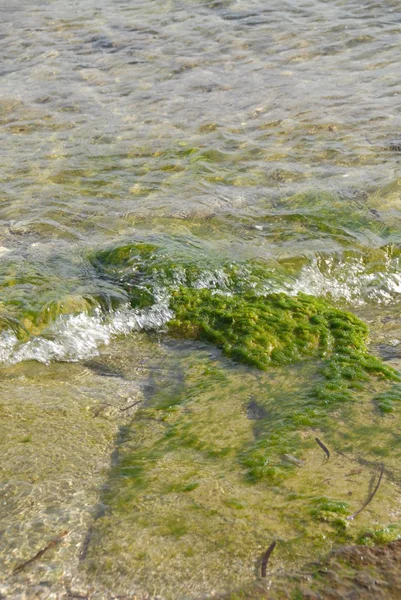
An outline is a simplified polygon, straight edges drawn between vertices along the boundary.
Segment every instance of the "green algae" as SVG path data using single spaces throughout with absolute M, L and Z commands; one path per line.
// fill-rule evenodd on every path
M 190 293 L 184 290 L 207 288 L 236 296 L 238 302 L 246 301 L 245 293 L 263 296 L 271 290 L 284 288 L 308 266 L 308 260 L 284 260 L 280 263 L 255 260 L 237 262 L 200 255 L 195 238 L 187 242 L 179 236 L 155 236 L 153 238 L 92 252 L 87 256 L 78 255 L 66 256 L 55 254 L 40 268 L 31 260 L 11 255 L 3 261 L 0 276 L 2 295 L 0 310 L 0 325 L 2 329 L 12 329 L 22 341 L 42 333 L 61 315 L 91 313 L 98 308 L 106 312 L 128 302 L 136 309 L 146 308 L 182 289 L 183 296 Z M 362 253 L 349 252 L 338 258 L 338 270 L 344 269 L 342 262 L 360 260 L 360 268 L 369 276 L 379 276 L 385 266 L 389 269 L 389 277 L 399 262 L 399 253 L 393 246 L 372 252 L 367 257 Z M 312 323 L 308 323 L 304 332 L 300 324 L 294 345 L 291 340 L 274 349 L 271 358 L 273 362 L 283 362 L 296 359 L 296 353 L 306 356 L 308 343 L 313 345 L 315 333 L 321 337 L 319 342 L 324 346 L 323 333 L 312 332 Z M 240 354 L 239 360 L 249 359 L 249 349 L 252 345 L 250 333 L 247 351 L 236 344 L 235 350 Z M 325 273 L 324 257 L 316 267 L 329 277 L 331 272 Z M 336 269 L 334 258 L 326 269 Z M 177 303 L 174 296 L 170 303 Z M 354 372 L 355 385 L 358 377 Z M 309 353 L 314 356 L 312 346 Z M 315 306 L 316 315 L 320 309 Z M 327 389 L 320 392 L 328 394 Z M 257 353 L 253 352 L 253 361 Z
M 271 364 L 285 364 L 306 357 L 320 358 L 330 355 L 335 359 L 330 361 L 322 372 L 326 380 L 334 384 L 343 380 L 354 381 L 365 380 L 367 372 L 375 372 L 389 378 L 397 378 L 396 372 L 368 354 L 367 347 L 368 330 L 365 324 L 351 313 L 334 308 L 324 300 L 303 294 L 292 297 L 282 293 L 265 295 L 244 294 L 233 296 L 219 294 L 207 289 L 181 289 L 173 294 L 169 304 L 176 316 L 169 322 L 169 332 L 179 336 L 209 341 L 220 347 L 227 356 L 265 370 Z
M 151 402 L 151 407 L 140 409 L 126 433 L 119 451 L 119 462 L 112 473 L 109 489 L 102 500 L 112 508 L 112 516 L 97 523 L 97 533 L 100 545 L 95 542 L 90 558 L 98 576 L 109 578 L 118 572 L 123 582 L 130 572 L 136 572 L 137 582 L 150 585 L 149 570 L 156 570 L 155 585 L 162 585 L 163 578 L 170 586 L 182 569 L 186 578 L 199 586 L 197 565 L 201 555 L 203 565 L 200 575 L 209 585 L 223 576 L 224 586 L 229 582 L 232 562 L 236 563 L 252 577 L 254 559 L 249 558 L 259 554 L 258 545 L 263 543 L 267 525 L 272 535 L 273 516 L 265 513 L 266 496 L 262 489 L 250 490 L 239 469 L 237 456 L 244 439 L 252 439 L 252 422 L 244 415 L 243 402 L 248 392 L 241 389 L 243 382 L 231 371 L 221 367 L 218 362 L 203 359 L 199 365 L 186 353 L 185 362 L 187 366 L 185 387 L 181 390 L 175 386 L 159 391 Z M 113 564 L 106 565 L 96 548 L 102 548 L 113 557 Z M 122 518 L 128 536 L 115 533 Z M 146 549 L 147 560 L 137 558 L 140 543 Z M 221 395 L 222 375 L 225 375 L 225 387 L 227 394 Z M 252 383 L 252 377 L 242 372 L 247 384 Z M 163 571 L 167 576 L 161 574 L 161 555 L 166 566 Z M 119 559 L 122 551 L 124 555 L 125 567 Z M 169 390 L 171 401 L 169 406 L 167 399 Z M 176 393 L 180 398 L 180 403 L 176 402 Z M 143 536 L 146 531 L 146 543 Z
M 96 309 L 109 310 L 127 300 L 123 290 L 109 281 L 99 281 L 95 284 L 90 276 L 96 274 L 84 257 L 76 254 L 66 256 L 55 251 L 35 262 L 33 257 L 27 258 L 12 254 L 4 259 L 0 266 L 0 288 L 1 292 L 0 309 L 0 330 L 8 330 L 13 332 L 21 342 L 27 341 L 30 337 L 47 333 L 51 325 L 61 316 L 87 314 L 93 314 Z
M 366 530 L 358 536 L 357 541 L 360 544 L 373 547 L 378 544 L 387 544 L 394 541 L 401 539 L 401 530 L 399 524 L 391 524 L 383 527 L 377 527 Z
M 96 262 L 106 267 L 111 266 L 123 268 L 123 269 L 137 264 L 139 259 L 142 263 L 145 260 L 153 257 L 159 248 L 157 245 L 148 243 L 132 243 L 109 250 L 100 251 L 96 255 Z
M 94 525 L 94 541 L 85 566 L 87 574 L 106 582 L 121 580 L 122 591 L 134 573 L 139 585 L 159 592 L 166 587 L 173 598 L 178 580 L 184 576 L 200 597 L 215 588 L 222 591 L 254 578 L 258 558 L 274 537 L 280 540 L 276 558 L 284 565 L 299 564 L 337 544 L 354 541 L 368 523 L 372 513 L 361 516 L 361 525 L 349 522 L 345 517 L 359 508 L 365 499 L 347 495 L 355 489 L 367 490 L 367 474 L 353 475 L 353 490 L 344 476 L 344 465 L 333 456 L 324 467 L 322 453 L 314 440 L 317 434 L 330 446 L 356 453 L 358 438 L 364 443 L 363 452 L 370 461 L 389 453 L 389 446 L 397 444 L 375 406 L 399 378 L 398 373 L 369 352 L 367 326 L 357 317 L 325 300 L 303 294 L 265 293 L 271 272 L 260 264 L 214 264 L 206 271 L 203 263 L 183 254 L 170 255 L 157 243 L 139 242 L 99 252 L 90 257 L 94 270 L 102 274 L 109 289 L 121 289 L 120 297 L 130 301 L 134 308 L 150 307 L 161 298 L 174 314 L 161 341 L 173 345 L 171 368 L 177 376 L 168 382 L 156 374 L 145 402 L 121 428 L 118 437 L 118 457 L 113 464 L 101 500 L 110 510 Z M 376 509 L 378 530 L 388 521 L 388 512 L 392 505 L 389 501 Z M 26 449 L 36 442 L 22 443 L 32 432 L 23 430 L 16 441 Z M 201 573 L 196 573 L 200 556 L 204 564 Z M 259 410 L 246 412 L 251 401 Z M 381 489 L 389 496 L 387 482 Z
M 251 290 L 263 292 L 267 286 L 277 285 L 283 279 L 285 270 L 279 268 L 275 265 L 271 267 L 262 261 L 251 260 L 244 262 L 235 262 L 200 254 L 197 244 L 189 242 L 183 246 L 181 238 L 171 237 L 168 246 L 148 241 L 131 243 L 99 251 L 89 256 L 89 260 L 100 276 L 119 286 L 126 294 L 134 308 L 143 308 L 151 305 L 161 298 L 166 298 L 174 291 L 181 287 L 190 288 L 208 288 L 235 293 Z
M 173 335 L 209 341 L 222 348 L 224 354 L 239 361 L 264 369 L 270 364 L 284 364 L 298 359 L 304 356 L 321 356 L 328 351 L 331 342 L 330 327 L 319 324 L 318 311 L 322 312 L 323 304 L 307 296 L 291 298 L 284 294 L 265 296 L 224 296 L 220 294 L 214 294 L 209 290 L 181 289 L 173 294 L 170 305 L 176 315 L 169 323 L 169 330 Z
M 381 393 L 376 395 L 373 399 L 373 401 L 376 405 L 379 411 L 384 414 L 394 412 L 395 408 L 393 402 L 397 403 L 401 401 L 401 385 L 394 385 L 389 389 Z
M 302 390 L 319 378 L 318 367 L 309 361 L 282 366 L 273 364 L 266 372 L 239 366 L 234 369 L 230 360 L 225 360 L 205 349 L 196 351 L 186 341 L 178 352 L 178 344 L 170 349 L 171 363 L 180 374 L 179 380 L 167 383 L 162 373 L 157 378 L 156 393 L 139 409 L 121 437 L 117 460 L 102 498 L 111 511 L 96 523 L 92 548 L 89 553 L 87 567 L 94 578 L 104 583 L 119 580 L 122 591 L 134 572 L 137 587 L 170 598 L 177 597 L 181 572 L 187 583 L 186 592 L 189 597 L 204 597 L 212 589 L 223 592 L 253 580 L 258 573 L 258 559 L 274 538 L 278 541 L 271 568 L 300 565 L 327 552 L 338 544 L 353 543 L 371 529 L 372 517 L 379 530 L 394 506 L 391 481 L 384 477 L 377 500 L 353 522 L 345 519 L 364 503 L 371 474 L 369 468 L 348 460 L 333 450 L 344 447 L 343 432 L 365 426 L 374 414 L 374 407 L 359 390 L 353 403 L 340 403 L 334 413 L 320 408 L 312 425 L 300 425 L 288 438 L 288 423 L 305 400 Z M 244 453 L 260 438 L 269 439 L 273 442 L 260 455 L 276 472 L 252 479 L 243 460 Z M 318 431 L 333 453 L 327 463 L 314 439 Z M 250 398 L 265 409 L 255 417 L 246 413 Z M 371 435 L 363 441 L 365 455 L 369 457 L 374 444 L 382 442 Z M 303 458 L 300 466 L 286 461 L 285 453 Z M 377 417 L 388 439 L 393 438 L 382 420 Z M 376 386 L 386 385 L 385 380 L 376 379 Z M 372 411 L 365 415 L 361 408 Z
M 327 235 L 332 239 L 336 239 L 347 245 L 350 241 L 363 242 L 366 247 L 377 247 L 387 244 L 400 242 L 399 225 L 393 215 L 391 203 L 387 207 L 381 198 L 380 205 L 374 195 L 365 199 L 361 199 L 324 192 L 309 191 L 294 194 L 280 201 L 280 206 L 289 213 L 284 216 L 291 228 L 293 223 L 305 229 L 306 235 L 313 237 L 317 228 L 318 236 Z M 379 205 L 381 212 L 376 211 Z
M 334 516 L 341 515 L 345 515 L 349 514 L 348 503 L 342 501 L 329 499 L 329 498 L 324 496 L 322 497 L 318 497 L 313 499 L 311 503 L 311 507 L 309 511 L 310 514 L 314 519 L 323 521 L 332 520 Z
M 323 427 L 330 412 L 357 399 L 373 378 L 383 381 L 400 380 L 399 373 L 368 352 L 368 328 L 360 319 L 351 313 L 337 308 L 324 299 L 302 294 L 293 297 L 283 293 L 266 294 L 265 290 L 273 273 L 259 264 L 222 264 L 219 271 L 205 271 L 202 261 L 192 262 L 186 257 L 169 258 L 156 244 L 130 244 L 98 254 L 94 260 L 98 267 L 123 286 L 134 307 L 148 306 L 156 301 L 159 288 L 169 293 L 168 303 L 175 316 L 166 325 L 171 336 L 213 343 L 229 358 L 262 370 L 304 361 L 316 364 L 310 383 L 301 393 L 277 400 L 279 407 L 262 420 L 255 429 L 254 440 L 246 442 L 238 451 L 239 462 L 246 471 L 249 482 L 264 480 L 279 481 L 293 471 L 295 464 L 283 463 L 282 456 L 289 455 L 299 459 L 299 431 L 306 427 Z M 202 445 L 188 423 L 184 428 L 171 427 L 167 435 L 171 438 L 180 438 L 180 443 L 189 448 L 201 449 Z M 181 404 L 181 398 L 180 394 L 166 401 L 170 406 Z M 230 452 L 229 448 L 219 448 L 218 453 Z M 167 406 L 160 400 L 159 411 Z
M 7 293 L 7 299 L 0 308 L 0 330 L 14 331 L 20 341 L 26 341 L 32 336 L 42 333 L 61 315 L 75 315 L 92 312 L 94 308 L 98 305 L 94 299 L 77 294 L 70 294 L 64 290 L 51 288 L 44 285 L 33 286 L 26 283 L 21 286 L 17 285 Z M 40 288 L 41 294 L 33 295 L 33 287 Z
M 265 369 L 269 366 L 286 364 L 302 359 L 320 359 L 317 382 L 307 391 L 300 394 L 296 407 L 271 425 L 271 414 L 260 426 L 256 441 L 241 452 L 241 463 L 247 467 L 249 480 L 254 481 L 265 478 L 279 479 L 294 467 L 276 467 L 277 460 L 271 458 L 287 454 L 296 455 L 299 444 L 297 430 L 306 426 L 320 426 L 324 424 L 327 412 L 344 403 L 351 402 L 355 393 L 364 387 L 372 374 L 391 380 L 399 380 L 399 374 L 369 353 L 367 347 L 368 331 L 366 325 L 351 313 L 334 308 L 324 301 L 301 294 L 296 297 L 290 297 L 283 294 L 225 296 L 206 290 L 183 289 L 173 294 L 170 304 L 176 315 L 168 324 L 169 331 L 174 335 L 211 342 L 221 348 L 224 354 L 237 361 Z
M 315 441 L 316 434 L 331 448 L 340 448 L 353 455 L 360 453 L 372 461 L 399 446 L 376 409 L 378 397 L 388 392 L 399 374 L 368 351 L 368 327 L 357 317 L 325 300 L 305 295 L 268 294 L 264 289 L 271 273 L 261 265 L 218 265 L 206 283 L 204 266 L 183 256 L 168 256 L 158 243 L 143 242 L 106 250 L 91 257 L 91 263 L 112 287 L 119 285 L 135 309 L 155 304 L 161 288 L 165 294 L 163 300 L 174 313 L 162 340 L 173 345 L 171 368 L 178 374 L 172 383 L 156 375 L 152 393 L 118 435 L 118 456 L 101 500 L 110 510 L 94 526 L 93 542 L 85 569 L 90 581 L 121 582 L 121 593 L 128 587 L 133 571 L 140 590 L 176 595 L 177 583 L 183 576 L 196 591 L 195 598 L 217 588 L 220 592 L 254 579 L 258 556 L 278 536 L 277 558 L 283 566 L 298 564 L 341 543 L 353 543 L 367 528 L 371 519 L 370 507 L 356 525 L 345 518 L 363 504 L 370 474 L 364 472 L 344 477 L 344 460 L 332 455 L 327 466 Z M 388 521 L 389 501 L 375 507 L 378 531 Z M 246 414 L 250 403 L 259 410 Z M 387 482 L 380 489 L 390 496 Z M 197 568 L 201 557 L 203 564 L 201 574 Z M 349 497 L 355 488 L 362 493 Z

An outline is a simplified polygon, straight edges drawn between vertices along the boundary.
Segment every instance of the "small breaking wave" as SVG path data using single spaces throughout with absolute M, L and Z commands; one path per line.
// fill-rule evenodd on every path
M 178 266 L 170 271 L 168 281 L 156 273 L 155 281 L 149 283 L 154 304 L 146 308 L 133 308 L 127 303 L 114 310 L 108 311 L 97 308 L 91 313 L 84 312 L 60 315 L 42 333 L 22 342 L 12 330 L 3 331 L 0 335 L 0 363 L 8 365 L 30 360 L 34 360 L 47 364 L 53 361 L 78 361 L 98 355 L 102 346 L 109 344 L 113 337 L 137 331 L 161 330 L 175 314 L 169 307 L 170 294 L 181 287 L 209 288 L 214 292 L 228 295 L 250 291 L 259 295 L 280 292 L 290 295 L 305 294 L 332 299 L 336 303 L 346 304 L 348 308 L 370 304 L 389 304 L 399 301 L 401 292 L 401 257 L 381 254 L 374 260 L 369 260 L 362 253 L 345 256 L 320 255 L 301 267 L 297 274 L 290 275 L 284 264 L 276 269 L 255 271 L 243 265 L 228 269 L 224 267 L 211 269 L 200 268 L 188 274 L 184 266 Z
M 292 295 L 296 295 L 300 292 L 316 296 L 329 297 L 336 301 L 346 302 L 350 306 L 362 306 L 369 303 L 382 304 L 390 304 L 400 299 L 401 290 L 401 266 L 399 257 L 386 260 L 379 268 L 368 264 L 362 257 L 349 258 L 342 260 L 321 256 L 316 258 L 309 264 L 301 269 L 298 277 L 288 285 L 284 285 L 283 290 Z
M 166 303 L 158 303 L 147 309 L 135 310 L 127 306 L 121 307 L 117 311 L 107 314 L 98 309 L 91 315 L 84 313 L 73 315 L 62 315 L 49 327 L 45 335 L 35 336 L 25 343 L 21 343 L 13 332 L 9 331 L 3 332 L 0 336 L 0 362 L 8 364 L 15 364 L 22 361 L 33 360 L 47 364 L 53 361 L 69 361 L 73 362 L 92 357 L 98 354 L 102 345 L 107 345 L 116 335 L 128 334 L 134 331 L 161 329 L 174 315 Z

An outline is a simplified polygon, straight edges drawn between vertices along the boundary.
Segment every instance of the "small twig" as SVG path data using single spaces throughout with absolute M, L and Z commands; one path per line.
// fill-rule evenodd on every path
M 125 408 L 120 408 L 120 412 L 126 411 L 135 406 L 141 403 L 141 400 L 138 400 L 128 406 L 124 407 Z
M 315 440 L 317 443 L 325 453 L 328 460 L 330 457 L 330 452 L 326 446 L 316 437 Z
M 269 559 L 276 545 L 276 541 L 273 541 L 262 557 L 261 564 L 261 577 L 264 578 L 266 577 L 266 570 Z
M 62 538 L 66 536 L 70 532 L 66 531 L 62 531 L 58 536 L 54 538 L 43 548 L 38 552 L 31 558 L 17 566 L 13 570 L 13 575 L 20 572 L 37 560 L 42 557 L 45 552 L 51 548 L 55 547 L 61 542 Z
M 369 495 L 366 501 L 361 508 L 351 515 L 347 517 L 347 520 L 352 520 L 366 508 L 370 503 L 372 501 L 380 486 L 381 482 L 384 472 L 384 464 L 380 464 L 380 471 L 377 483 L 374 489 Z

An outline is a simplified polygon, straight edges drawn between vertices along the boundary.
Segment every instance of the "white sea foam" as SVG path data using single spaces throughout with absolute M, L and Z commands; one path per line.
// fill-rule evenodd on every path
M 342 300 L 352 305 L 363 305 L 369 302 L 373 302 L 377 304 L 388 304 L 400 299 L 401 289 L 401 266 L 398 259 L 392 260 L 390 259 L 377 270 L 367 267 L 363 259 L 356 257 L 345 261 L 336 260 L 331 257 L 319 257 L 310 264 L 302 269 L 297 279 L 283 288 L 286 292 L 292 295 L 302 292 L 316 296 L 328 296 L 335 300 Z
M 94 314 L 90 315 L 83 313 L 76 315 L 62 315 L 48 329 L 45 336 L 35 336 L 25 343 L 21 343 L 13 332 L 3 332 L 0 337 L 0 362 L 11 364 L 28 360 L 34 360 L 45 363 L 58 360 L 71 361 L 76 361 L 88 358 L 99 353 L 101 346 L 109 343 L 112 337 L 121 334 L 127 334 L 133 331 L 159 329 L 174 315 L 165 303 L 159 303 L 147 309 L 141 310 L 134 310 L 126 306 L 110 314 L 105 314 L 98 310 Z

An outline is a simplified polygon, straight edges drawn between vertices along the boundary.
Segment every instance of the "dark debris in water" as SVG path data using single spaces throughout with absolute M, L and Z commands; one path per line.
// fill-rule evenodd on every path
M 389 142 L 388 147 L 390 151 L 398 153 L 401 153 L 401 138 L 397 139 L 395 139 Z
M 251 399 L 247 405 L 246 410 L 246 414 L 248 419 L 251 420 L 261 420 L 265 418 L 266 418 L 266 409 L 254 399 Z
M 264 554 L 263 554 L 261 562 L 261 577 L 265 579 L 267 572 L 267 567 L 270 557 L 274 550 L 276 546 L 276 541 L 273 541 L 268 548 Z
M 15 575 L 28 568 L 35 562 L 41 558 L 47 551 L 58 546 L 62 540 L 70 531 L 64 531 L 54 538 L 43 548 L 39 551 L 31 558 L 16 566 L 13 570 L 12 574 Z
M 330 453 L 327 447 L 323 444 L 320 439 L 316 437 L 315 440 L 317 443 L 322 449 L 326 455 L 327 457 L 327 461 L 330 457 Z
M 357 516 L 370 504 L 377 492 L 380 486 L 383 477 L 384 471 L 384 466 L 382 463 L 379 467 L 379 473 L 378 477 L 377 482 L 372 492 L 369 494 L 367 499 L 363 506 L 347 518 L 347 520 L 352 520 Z

